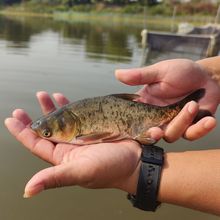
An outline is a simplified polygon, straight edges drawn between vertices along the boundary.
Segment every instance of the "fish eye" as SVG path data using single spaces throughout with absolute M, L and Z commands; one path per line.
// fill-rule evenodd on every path
M 42 133 L 43 135 L 43 136 L 48 138 L 49 136 L 50 138 L 52 134 L 51 133 L 49 129 L 45 129 L 45 131 L 44 129 Z

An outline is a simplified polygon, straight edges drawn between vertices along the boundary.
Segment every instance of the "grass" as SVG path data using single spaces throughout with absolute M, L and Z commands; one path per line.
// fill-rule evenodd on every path
M 72 8 L 68 8 L 62 5 L 60 6 L 50 6 L 42 7 L 42 5 L 24 4 L 19 4 L 21 5 L 16 5 L 5 8 L 0 11 L 1 14 L 13 16 L 18 16 L 47 17 L 51 17 L 58 20 L 73 21 L 85 21 L 104 22 L 119 23 L 123 23 L 131 25 L 135 24 L 144 26 L 143 22 L 148 26 L 152 25 L 158 27 L 159 30 L 162 27 L 169 27 L 172 22 L 172 11 L 167 7 L 163 14 L 161 13 L 162 9 L 161 6 L 152 8 L 147 8 L 146 16 L 146 20 L 144 22 L 144 7 L 139 5 L 128 5 L 124 7 L 120 7 L 116 6 L 106 7 L 107 6 L 102 4 L 92 5 L 78 5 Z M 214 22 L 214 16 L 206 15 L 196 14 L 191 16 L 183 15 L 176 16 L 174 21 L 174 25 L 178 25 L 182 21 L 191 23 L 195 25 L 202 25 L 208 23 Z

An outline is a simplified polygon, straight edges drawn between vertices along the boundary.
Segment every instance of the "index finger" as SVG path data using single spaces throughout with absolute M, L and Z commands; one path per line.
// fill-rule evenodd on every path
M 53 96 L 59 106 L 61 107 L 69 103 L 69 100 L 61 93 L 54 93 Z
M 199 106 L 196 102 L 192 101 L 188 103 L 187 103 L 178 115 L 168 124 L 166 129 L 165 132 L 164 139 L 168 142 L 173 142 L 179 139 L 185 132 L 187 128 L 191 125 L 199 110 Z
M 48 94 L 48 93 L 44 91 L 40 91 L 39 93 L 38 91 L 36 95 L 42 111 L 44 113 L 42 114 L 47 114 L 56 110 L 56 108 L 52 100 Z
M 39 92 L 36 95 L 42 111 L 44 113 L 42 114 L 47 114 L 56 110 L 56 108 L 51 98 L 48 94 L 47 92 L 43 91 Z M 69 103 L 69 101 L 63 94 L 59 93 L 54 93 L 53 96 L 58 105 L 58 106 L 63 107 L 61 106 L 65 105 Z

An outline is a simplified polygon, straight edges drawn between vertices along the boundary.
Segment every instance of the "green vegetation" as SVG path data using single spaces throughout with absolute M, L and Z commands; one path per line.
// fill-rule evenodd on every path
M 189 15 L 191 16 L 196 14 L 203 15 L 215 15 L 217 10 L 218 4 L 212 4 L 211 1 L 203 1 L 193 0 L 189 3 L 176 3 L 181 1 L 164 0 L 161 4 L 156 4 L 156 0 L 92 0 L 0 0 L 0 5 L 4 10 L 18 12 L 46 13 L 50 14 L 56 12 L 82 12 L 111 13 L 130 14 L 134 14 L 143 13 L 144 7 L 142 6 L 146 5 L 148 15 L 166 15 L 171 16 L 173 11 L 174 6 L 177 6 L 176 15 Z M 220 0 L 217 2 L 220 3 Z
M 168 28 L 172 22 L 175 27 L 180 22 L 190 22 L 196 25 L 202 25 L 208 23 L 214 22 L 215 16 L 218 8 L 218 4 L 212 4 L 205 1 L 193 0 L 189 3 L 176 3 L 174 4 L 172 0 L 164 0 L 163 3 L 157 4 L 147 4 L 148 0 L 0 0 L 0 6 L 2 9 L 0 13 L 8 15 L 14 15 L 41 16 L 54 17 L 55 19 L 68 21 L 93 22 L 91 21 L 106 23 L 122 23 L 132 25 L 141 25 L 143 28 L 143 19 L 146 14 L 147 18 L 144 22 L 144 25 L 150 26 L 154 26 L 154 29 L 162 26 Z M 172 20 L 172 15 L 174 10 L 174 6 L 176 6 L 176 14 L 175 21 Z

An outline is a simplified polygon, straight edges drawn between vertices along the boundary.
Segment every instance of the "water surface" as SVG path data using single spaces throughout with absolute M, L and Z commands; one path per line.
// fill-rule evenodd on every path
M 24 185 L 33 174 L 49 165 L 34 156 L 21 146 L 7 131 L 3 125 L 4 118 L 10 115 L 14 108 L 24 108 L 35 119 L 41 114 L 35 96 L 36 91 L 44 90 L 50 93 L 57 92 L 62 92 L 71 100 L 92 96 L 124 92 L 135 92 L 137 88 L 123 85 L 114 79 L 114 70 L 118 68 L 128 68 L 140 66 L 142 51 L 140 44 L 140 37 L 141 27 L 111 24 L 111 20 L 108 24 L 85 22 L 76 22 L 72 23 L 47 19 L 24 17 L 0 17 L 0 112 L 0 118 L 2 123 L 0 135 L 1 144 L 0 153 L 0 172 L 1 176 L 0 205 L 0 219 L 9 220 L 46 220 L 75 219 L 80 220 L 95 219 L 116 220 L 123 219 L 130 220 L 137 219 L 142 220 L 167 219 L 194 220 L 217 219 L 217 217 L 199 212 L 171 205 L 163 205 L 155 214 L 147 213 L 134 209 L 126 199 L 126 194 L 117 190 L 90 190 L 74 187 L 50 190 L 28 200 L 22 198 Z M 173 144 L 159 143 L 168 150 L 174 150 L 178 151 L 196 149 L 217 148 L 219 144 L 218 134 L 219 126 L 213 133 L 202 139 L 193 143 L 181 140 Z M 219 111 L 217 117 L 219 118 Z

